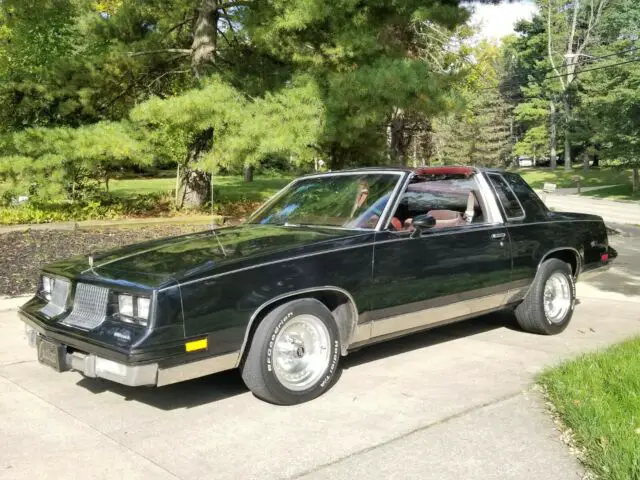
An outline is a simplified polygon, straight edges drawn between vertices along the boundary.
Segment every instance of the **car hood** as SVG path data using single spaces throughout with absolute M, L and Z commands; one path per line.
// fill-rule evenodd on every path
M 255 225 L 243 225 L 212 230 L 136 244 L 94 255 L 91 267 L 88 256 L 76 257 L 49 265 L 44 270 L 51 273 L 94 281 L 101 280 L 117 283 L 124 287 L 128 286 L 152 288 L 279 259 L 346 245 L 372 235 L 372 232 L 316 227 L 298 227 Z

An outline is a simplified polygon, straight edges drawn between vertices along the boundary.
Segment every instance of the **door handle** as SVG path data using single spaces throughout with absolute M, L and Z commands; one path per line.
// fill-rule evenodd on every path
M 503 239 L 506 237 L 506 233 L 493 233 L 491 236 L 492 239 Z

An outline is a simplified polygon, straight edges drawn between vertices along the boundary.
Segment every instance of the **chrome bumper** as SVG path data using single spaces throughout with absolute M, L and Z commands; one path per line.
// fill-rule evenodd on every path
M 106 359 L 94 354 L 77 351 L 65 353 L 61 363 L 61 371 L 70 370 L 77 371 L 90 378 L 103 378 L 121 384 L 129 386 L 162 386 L 180 382 L 236 368 L 240 352 L 236 351 L 230 353 L 189 362 L 165 368 L 161 368 L 157 363 L 141 365 L 129 365 Z M 25 332 L 29 345 L 35 349 L 37 342 L 38 332 L 25 322 Z
M 125 385 L 130 386 L 153 386 L 157 385 L 158 374 L 159 368 L 157 363 L 137 366 L 128 365 L 112 361 L 92 354 L 75 351 L 64 355 L 63 362 L 61 366 L 61 370 L 72 370 L 77 371 L 90 378 L 101 378 Z M 36 347 L 38 333 L 28 325 L 25 324 L 25 331 L 29 346 Z

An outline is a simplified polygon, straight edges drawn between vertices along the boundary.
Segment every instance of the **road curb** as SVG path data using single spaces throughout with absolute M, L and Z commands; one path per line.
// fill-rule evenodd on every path
M 21 295 L 23 296 L 9 297 L 0 297 L 0 312 L 6 312 L 14 310 L 17 310 L 18 307 L 22 305 L 32 297 L 32 295 Z
M 0 234 L 10 232 L 32 230 L 57 230 L 70 231 L 82 229 L 113 227 L 132 227 L 158 225 L 201 225 L 213 223 L 217 225 L 222 225 L 228 222 L 232 218 L 219 215 L 198 215 L 196 216 L 162 217 L 131 219 L 111 220 L 93 220 L 74 222 L 57 222 L 37 224 L 28 224 L 6 225 L 0 226 Z

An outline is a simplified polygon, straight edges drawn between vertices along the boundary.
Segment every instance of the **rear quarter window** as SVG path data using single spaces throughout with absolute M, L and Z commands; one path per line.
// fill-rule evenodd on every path
M 489 174 L 488 177 L 492 185 L 505 214 L 506 218 L 510 220 L 517 220 L 525 218 L 525 212 L 514 192 L 511 188 L 509 184 L 501 174 Z
M 547 216 L 548 210 L 546 206 L 540 198 L 534 191 L 519 175 L 511 173 L 505 173 L 502 176 L 510 186 L 526 212 L 527 218 L 532 219 L 541 219 Z

